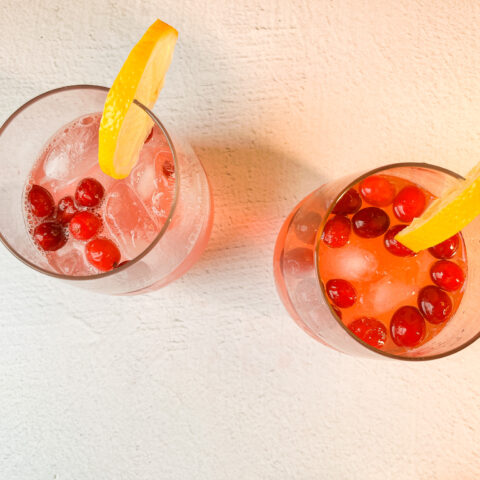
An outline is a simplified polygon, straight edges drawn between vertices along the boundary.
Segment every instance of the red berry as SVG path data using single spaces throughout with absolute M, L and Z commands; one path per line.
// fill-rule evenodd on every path
M 329 219 L 324 228 L 322 235 L 322 239 L 328 246 L 332 248 L 337 248 L 342 247 L 348 242 L 350 234 L 351 228 L 351 224 L 349 219 L 343 216 L 339 215 L 335 215 L 333 218 Z
M 86 257 L 90 264 L 102 271 L 109 271 L 116 267 L 119 264 L 121 255 L 119 250 L 115 244 L 111 240 L 104 238 L 96 238 L 87 243 L 86 248 Z
M 395 196 L 395 188 L 393 184 L 384 177 L 376 175 L 369 176 L 361 182 L 359 187 L 361 195 L 365 201 L 372 205 L 379 207 L 383 207 L 389 205 L 393 200 Z
M 342 319 L 342 314 L 341 310 L 339 310 L 336 306 L 332 305 L 331 304 L 333 311 L 334 309 L 335 314 L 341 319 Z
M 360 196 L 355 189 L 352 188 L 345 193 L 339 200 L 332 211 L 332 213 L 336 214 L 340 214 L 344 215 L 356 213 L 361 207 L 362 201 Z
M 328 296 L 333 303 L 337 306 L 341 308 L 346 308 L 350 307 L 355 303 L 356 299 L 356 293 L 354 287 L 348 281 L 341 279 L 332 279 L 327 282 L 326 287 L 326 291 Z
M 102 225 L 101 219 L 96 215 L 88 211 L 82 211 L 75 214 L 70 222 L 69 226 L 69 230 L 71 234 L 75 239 L 82 240 L 87 240 L 93 237 L 98 231 Z
M 128 263 L 130 262 L 127 260 L 125 261 L 124 261 L 118 264 L 116 268 L 119 268 L 127 264 Z
M 168 178 L 172 177 L 174 175 L 175 171 L 175 169 L 173 161 L 169 160 L 166 160 L 163 165 L 162 170 L 163 170 L 163 174 Z
M 377 348 L 381 348 L 385 343 L 387 336 L 387 332 L 386 328 L 382 323 L 375 319 L 370 317 L 362 317 L 355 320 L 348 325 L 349 330 L 366 343 Z
M 450 316 L 452 312 L 452 302 L 448 294 L 436 286 L 431 285 L 423 288 L 419 293 L 417 301 L 419 309 L 427 321 L 433 324 L 438 324 L 447 320 Z
M 388 230 L 384 237 L 384 244 L 388 251 L 394 255 L 401 257 L 414 256 L 416 252 L 414 252 L 396 240 L 395 237 L 402 230 L 408 226 L 405 225 L 396 225 Z
M 59 222 L 64 225 L 68 224 L 77 211 L 77 209 L 75 206 L 73 197 L 68 196 L 61 199 L 58 204 L 56 219 Z
M 465 279 L 464 272 L 457 264 L 447 260 L 440 260 L 431 267 L 430 274 L 433 281 L 441 288 L 448 291 L 454 291 L 459 289 L 463 286 Z
M 426 201 L 424 193 L 416 186 L 410 185 L 402 189 L 394 199 L 393 208 L 393 212 L 398 219 L 404 222 L 411 222 L 416 217 L 420 216 L 425 209 Z
M 96 180 L 92 178 L 84 178 L 78 185 L 76 189 L 75 196 L 75 200 L 77 204 L 86 207 L 95 207 L 100 204 L 104 194 L 104 189 L 102 185 Z
M 361 210 L 354 215 L 352 219 L 353 229 L 358 236 L 365 238 L 372 238 L 380 236 L 386 232 L 390 224 L 390 220 L 386 212 L 376 207 L 368 207 Z
M 55 222 L 44 222 L 37 226 L 34 230 L 33 236 L 34 240 L 41 249 L 45 251 L 55 251 L 59 249 L 64 246 L 67 240 L 61 225 Z
M 32 212 L 36 217 L 43 218 L 48 216 L 52 214 L 54 210 L 54 201 L 52 195 L 44 188 L 38 185 L 33 185 L 28 193 L 28 201 Z
M 144 143 L 147 143 L 152 139 L 153 135 L 153 130 L 154 130 L 152 126 L 152 130 L 151 128 L 149 135 L 146 138 Z
M 441 259 L 447 259 L 452 258 L 455 254 L 458 248 L 460 241 L 460 237 L 458 233 L 443 242 L 433 247 L 429 248 L 429 252 L 436 258 Z
M 403 306 L 396 311 L 393 316 L 390 323 L 390 332 L 392 339 L 396 345 L 406 347 L 414 347 L 421 343 L 425 335 L 426 329 L 425 321 L 417 308 L 410 306 Z

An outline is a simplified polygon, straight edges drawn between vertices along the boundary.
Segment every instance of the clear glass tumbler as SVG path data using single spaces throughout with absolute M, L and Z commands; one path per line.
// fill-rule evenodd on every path
M 213 205 L 208 181 L 203 167 L 188 143 L 178 138 L 173 140 L 163 125 L 149 109 L 137 102 L 131 108 L 141 108 L 149 115 L 162 132 L 170 148 L 175 168 L 175 191 L 167 219 L 157 236 L 144 251 L 124 265 L 105 273 L 87 276 L 70 276 L 57 273 L 48 263 L 33 244 L 25 224 L 23 210 L 23 194 L 26 181 L 32 167 L 43 147 L 58 129 L 75 119 L 88 114 L 102 111 L 108 89 L 100 86 L 79 85 L 60 88 L 46 92 L 30 100 L 10 116 L 0 129 L 0 156 L 3 174 L 0 178 L 0 239 L 15 256 L 28 266 L 42 273 L 70 283 L 75 286 L 110 294 L 137 294 L 162 287 L 178 278 L 190 268 L 205 249 L 211 231 L 213 219 Z
M 302 329 L 318 341 L 336 350 L 350 354 L 378 358 L 396 358 L 404 360 L 427 360 L 442 357 L 456 352 L 466 347 L 480 337 L 480 323 L 476 320 L 480 303 L 478 293 L 480 282 L 480 256 L 477 251 L 480 240 L 480 218 L 476 219 L 462 231 L 467 251 L 468 267 L 468 277 L 462 301 L 458 310 L 438 335 L 427 342 L 401 355 L 395 355 L 375 348 L 362 341 L 349 330 L 336 315 L 327 299 L 323 284 L 318 273 L 318 267 L 322 259 L 318 254 L 318 246 L 325 223 L 337 201 L 344 193 L 363 179 L 375 173 L 396 176 L 418 184 L 438 197 L 456 181 L 460 176 L 448 170 L 432 165 L 416 163 L 405 163 L 385 166 L 359 175 L 351 175 L 325 184 L 305 198 L 296 206 L 284 223 L 277 239 L 274 256 L 274 273 L 278 292 L 289 313 Z

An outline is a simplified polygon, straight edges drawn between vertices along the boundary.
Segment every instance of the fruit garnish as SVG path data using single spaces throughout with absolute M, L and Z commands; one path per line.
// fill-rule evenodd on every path
M 397 235 L 397 240 L 415 252 L 437 245 L 459 232 L 480 214 L 480 163 L 470 171 L 465 180 L 458 181 L 439 198 L 430 205 L 421 216 L 413 220 L 410 226 Z
M 356 293 L 354 288 L 351 283 L 345 280 L 341 279 L 332 279 L 327 282 L 325 288 L 328 296 L 333 303 L 337 306 L 341 308 L 349 308 L 355 303 L 356 299 Z
M 64 225 L 68 224 L 73 217 L 77 211 L 74 201 L 73 197 L 69 196 L 66 196 L 59 201 L 57 209 L 56 220 Z
M 97 269 L 105 272 L 109 271 L 118 266 L 121 256 L 119 249 L 112 241 L 106 238 L 97 238 L 90 241 L 86 246 L 86 257 L 90 264 L 97 268 Z
M 356 213 L 360 209 L 362 204 L 362 200 L 359 194 L 355 189 L 351 188 L 342 196 L 336 204 L 332 212 L 334 214 L 339 214 L 346 215 Z
M 360 184 L 360 193 L 363 199 L 370 204 L 379 207 L 384 207 L 392 203 L 395 196 L 395 186 L 387 179 L 378 175 L 372 175 L 363 180 Z
M 132 103 L 136 100 L 149 108 L 153 107 L 163 86 L 165 76 L 172 59 L 174 47 L 178 37 L 178 32 L 172 27 L 157 19 L 147 30 L 139 41 L 133 48 L 121 69 L 108 93 L 104 108 L 99 131 L 99 163 L 102 170 L 108 175 L 114 178 L 119 179 L 127 177 L 137 161 L 139 153 L 153 126 L 153 121 L 144 110 Z
M 55 222 L 44 222 L 37 226 L 34 230 L 33 234 L 33 238 L 35 242 L 42 250 L 47 251 L 55 251 L 59 249 L 64 246 L 67 241 L 65 234 L 61 225 Z
M 402 189 L 395 198 L 393 202 L 393 211 L 396 217 L 401 221 L 409 223 L 416 217 L 418 217 L 425 211 L 426 201 L 424 193 L 417 187 L 413 185 L 410 185 Z
M 351 225 L 350 221 L 347 217 L 340 215 L 335 215 L 333 218 L 329 219 L 324 228 L 322 235 L 322 239 L 325 244 L 332 248 L 338 248 L 342 247 L 348 243 L 349 238 L 351 230 Z
M 448 294 L 436 286 L 430 285 L 423 288 L 419 293 L 417 300 L 419 309 L 427 321 L 433 324 L 439 324 L 445 322 L 450 316 L 452 312 L 452 302 Z
M 463 271 L 456 263 L 446 260 L 440 260 L 433 265 L 430 270 L 430 274 L 433 281 L 441 288 L 448 291 L 455 291 L 460 289 L 463 285 L 465 280 L 465 276 Z
M 406 347 L 414 347 L 421 343 L 425 335 L 426 329 L 425 321 L 417 308 L 410 306 L 405 306 L 398 309 L 393 316 L 390 323 L 390 332 L 392 339 L 396 345 Z
M 47 217 L 53 213 L 54 209 L 54 201 L 52 195 L 44 188 L 38 185 L 33 185 L 28 193 L 27 199 L 31 210 L 33 214 L 37 217 L 42 218 Z
M 357 212 L 352 219 L 352 224 L 354 232 L 359 236 L 365 238 L 375 238 L 385 233 L 388 229 L 390 224 L 390 220 L 386 212 L 376 207 L 367 207 Z
M 69 229 L 70 233 L 75 239 L 82 240 L 88 240 L 94 236 L 98 231 L 102 225 L 102 220 L 96 215 L 88 211 L 82 211 L 75 214 L 71 220 L 69 225 Z
M 380 349 L 385 343 L 387 336 L 387 332 L 386 328 L 382 323 L 375 319 L 370 317 L 362 317 L 355 320 L 348 325 L 348 329 L 367 344 Z
M 104 189 L 102 185 L 96 180 L 92 178 L 86 178 L 81 180 L 76 189 L 75 194 L 75 200 L 78 205 L 86 207 L 95 207 L 99 205 L 103 198 L 104 194 Z
M 403 257 L 416 255 L 413 251 L 409 249 L 396 240 L 395 237 L 399 231 L 403 230 L 407 225 L 396 225 L 388 230 L 384 237 L 384 244 L 387 250 L 391 253 L 396 256 Z
M 451 237 L 439 244 L 429 248 L 429 252 L 436 258 L 441 259 L 448 259 L 452 258 L 455 254 L 458 248 L 460 240 L 459 234 L 457 234 Z

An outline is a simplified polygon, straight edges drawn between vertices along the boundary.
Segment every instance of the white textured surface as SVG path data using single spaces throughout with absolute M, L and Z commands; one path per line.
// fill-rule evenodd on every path
M 282 220 L 296 202 L 324 180 L 364 167 L 405 160 L 431 161 L 463 172 L 478 159 L 480 145 L 480 5 L 476 0 L 454 1 L 198 0 L 0 1 L 0 122 L 30 97 L 53 87 L 76 83 L 110 84 L 135 41 L 156 16 L 178 27 L 180 39 L 165 88 L 156 109 L 162 119 L 185 130 L 207 170 L 215 193 L 216 221 L 208 252 L 182 280 L 156 293 L 133 298 L 108 298 L 76 290 L 30 271 L 0 247 L 0 478 L 9 480 L 254 479 L 478 479 L 480 475 L 480 342 L 451 358 L 422 364 L 376 362 L 342 356 L 317 344 L 293 324 L 276 296 L 271 266 L 274 241 Z

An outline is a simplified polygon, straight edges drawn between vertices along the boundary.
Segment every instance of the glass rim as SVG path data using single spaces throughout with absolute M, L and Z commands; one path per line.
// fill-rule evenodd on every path
M 325 224 L 337 202 L 344 193 L 364 179 L 374 174 L 395 168 L 401 168 L 410 167 L 423 168 L 445 174 L 457 180 L 465 180 L 463 176 L 446 168 L 428 163 L 416 162 L 400 162 L 386 165 L 372 169 L 358 176 L 351 182 L 344 187 L 335 197 L 329 206 L 324 218 L 321 223 L 317 235 L 314 253 L 315 276 L 319 285 L 324 299 L 330 310 L 331 315 L 346 333 L 357 342 L 374 353 L 393 359 L 407 361 L 427 361 L 442 358 L 456 353 L 470 345 L 480 338 L 480 331 L 470 339 L 459 346 L 442 353 L 433 355 L 414 357 L 408 357 L 390 353 L 376 348 L 363 341 L 351 332 L 336 314 L 327 296 L 324 285 L 319 272 L 319 260 L 318 249 L 320 240 Z
M 138 262 L 148 254 L 159 242 L 168 228 L 171 222 L 176 209 L 179 191 L 179 177 L 177 155 L 173 142 L 168 132 L 164 126 L 154 113 L 147 107 L 135 99 L 133 103 L 143 110 L 153 121 L 159 128 L 165 137 L 173 159 L 175 175 L 175 185 L 173 197 L 167 217 L 159 232 L 148 246 L 138 255 L 129 261 L 124 265 L 102 273 L 78 276 L 62 274 L 46 270 L 27 259 L 22 255 L 9 243 L 0 231 L 0 240 L 5 246 L 16 258 L 29 267 L 45 275 L 63 280 L 74 281 L 83 281 L 103 279 L 117 274 L 129 268 Z M 108 92 L 109 88 L 103 86 L 87 84 L 76 84 L 55 88 L 42 93 L 32 98 L 15 110 L 5 121 L 0 127 L 0 142 L 2 133 L 16 118 L 19 114 L 38 101 L 50 96 L 67 91 L 80 90 L 94 90 Z

